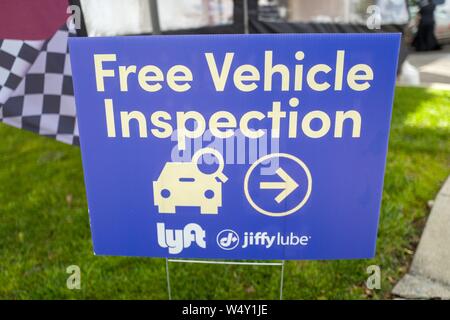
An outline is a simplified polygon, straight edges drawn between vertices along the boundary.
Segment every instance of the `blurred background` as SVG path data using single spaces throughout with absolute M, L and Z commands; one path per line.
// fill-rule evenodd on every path
M 421 18 L 420 10 L 430 4 L 436 6 L 433 10 L 434 23 L 433 30 L 437 43 L 441 46 L 450 44 L 450 2 L 443 0 L 426 1 L 420 0 L 251 0 L 234 1 L 230 0 L 191 0 L 181 1 L 171 0 L 155 1 L 152 9 L 151 1 L 145 0 L 101 0 L 95 1 L 81 0 L 86 25 L 85 36 L 105 36 L 162 33 L 240 33 L 325 32 L 403 32 L 404 38 L 400 59 L 399 82 L 408 85 L 420 85 L 420 70 L 424 65 L 441 57 L 440 55 L 423 59 L 414 56 L 408 60 L 408 55 L 416 50 L 412 44 L 418 32 Z M 446 83 L 449 79 L 434 79 L 427 74 L 423 74 L 423 83 Z M 133 17 L 131 20 L 118 17 Z M 432 44 L 428 50 L 435 50 Z

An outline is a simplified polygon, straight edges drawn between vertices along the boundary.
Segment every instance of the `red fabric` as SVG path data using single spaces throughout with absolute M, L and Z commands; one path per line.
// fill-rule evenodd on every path
M 59 27 L 63 25 L 69 15 L 66 13 L 68 5 L 68 0 L 0 0 L 0 39 L 38 40 L 46 39 L 51 37 Z

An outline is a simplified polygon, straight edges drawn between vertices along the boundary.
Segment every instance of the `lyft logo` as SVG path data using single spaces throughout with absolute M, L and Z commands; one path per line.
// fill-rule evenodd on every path
M 200 248 L 206 248 L 205 236 L 205 232 L 198 224 L 192 223 L 188 224 L 182 229 L 166 229 L 164 223 L 157 223 L 157 233 L 158 243 L 160 247 L 164 248 L 168 248 L 169 254 L 176 254 L 180 253 L 184 249 L 190 247 L 194 241 Z

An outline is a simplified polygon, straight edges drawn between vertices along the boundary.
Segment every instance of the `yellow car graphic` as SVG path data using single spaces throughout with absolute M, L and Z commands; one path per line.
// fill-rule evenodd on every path
M 154 205 L 158 207 L 159 213 L 176 213 L 176 207 L 200 207 L 201 214 L 218 214 L 218 208 L 222 206 L 222 183 L 226 182 L 227 178 L 222 172 L 224 165 L 222 156 L 216 149 L 206 148 L 198 151 L 192 158 L 192 162 L 170 162 L 166 163 L 157 180 L 153 182 L 153 187 Z M 198 161 L 201 155 L 211 152 L 219 161 L 219 167 L 216 172 L 210 174 L 206 174 L 200 171 L 198 167 Z

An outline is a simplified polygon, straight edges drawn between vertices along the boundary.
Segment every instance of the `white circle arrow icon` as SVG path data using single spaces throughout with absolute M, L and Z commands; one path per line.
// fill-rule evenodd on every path
M 294 190 L 298 188 L 298 183 L 291 178 L 281 167 L 276 170 L 276 174 L 284 181 L 282 182 L 261 182 L 260 185 L 260 189 L 282 189 L 282 191 L 275 197 L 275 201 L 278 203 L 282 202 L 285 198 L 289 196 Z

